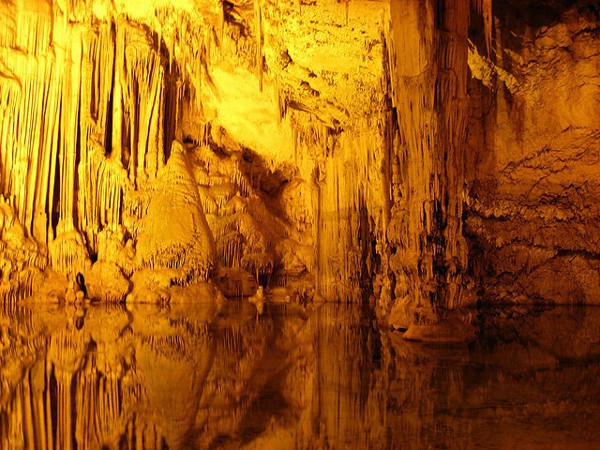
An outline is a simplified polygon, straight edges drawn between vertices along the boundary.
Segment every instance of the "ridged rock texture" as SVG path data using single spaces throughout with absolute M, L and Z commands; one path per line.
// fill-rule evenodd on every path
M 465 220 L 465 235 L 469 236 L 474 281 L 482 285 L 488 297 L 498 301 L 514 301 L 529 300 L 564 304 L 597 303 L 600 299 L 600 78 L 600 10 L 598 2 L 550 2 L 537 6 L 504 1 L 497 9 L 495 17 L 495 52 L 492 59 L 481 56 L 473 45 L 469 56 L 474 77 L 469 84 L 469 148 L 476 150 L 469 159 L 468 182 L 468 211 Z
M 594 1 L 543 0 L 526 2 L 479 0 L 308 1 L 243 0 L 227 1 L 13 0 L 0 3 L 0 190 L 2 194 L 2 298 L 23 298 L 48 281 L 50 270 L 73 277 L 76 272 L 119 281 L 98 298 L 123 301 L 135 272 L 156 272 L 160 283 L 183 285 L 213 279 L 229 295 L 251 295 L 258 284 L 296 299 L 367 300 L 397 327 L 439 320 L 439 311 L 484 302 L 598 303 L 600 296 L 600 70 L 599 4 Z

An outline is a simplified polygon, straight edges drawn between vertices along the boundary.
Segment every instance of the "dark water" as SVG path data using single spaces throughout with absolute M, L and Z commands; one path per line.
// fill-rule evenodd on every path
M 110 307 L 38 306 L 0 308 L 0 445 L 2 449 L 132 448 L 375 449 L 434 448 L 600 448 L 600 308 L 561 308 L 542 311 L 487 311 L 479 331 L 482 337 L 470 346 L 430 347 L 404 342 L 400 333 L 379 330 L 367 309 L 328 304 L 312 309 L 281 305 L 268 306 L 260 317 L 252 304 L 233 302 L 220 309 L 209 305 Z

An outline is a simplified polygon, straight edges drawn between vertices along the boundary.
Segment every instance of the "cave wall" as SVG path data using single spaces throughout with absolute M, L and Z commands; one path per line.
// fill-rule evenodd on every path
M 481 51 L 472 45 L 469 58 L 472 76 L 469 87 L 471 121 L 469 125 L 469 151 L 470 189 L 467 199 L 469 205 L 465 222 L 465 233 L 470 239 L 472 273 L 487 299 L 503 302 L 535 301 L 565 304 L 580 303 L 597 303 L 600 298 L 599 232 L 600 158 L 599 134 L 600 100 L 599 76 L 600 60 L 599 11 L 598 2 L 545 2 L 518 5 L 496 4 L 494 31 L 495 51 L 491 58 L 481 57 Z M 472 37 L 474 43 L 482 37 L 476 31 Z
M 598 150 L 598 112 L 600 97 L 598 89 L 598 2 L 504 2 L 496 4 L 442 1 L 429 3 L 391 2 L 392 44 L 391 93 L 398 126 L 392 145 L 396 166 L 392 192 L 392 220 L 387 231 L 390 247 L 391 308 L 382 297 L 379 304 L 389 312 L 392 325 L 402 328 L 413 322 L 428 322 L 430 317 L 445 317 L 439 308 L 472 305 L 479 299 L 485 302 L 533 302 L 567 304 L 598 303 L 600 284 L 598 260 L 598 214 L 597 201 L 599 169 Z
M 28 295 L 34 286 L 44 284 L 46 267 L 68 276 L 76 272 L 119 280 L 118 286 L 99 297 L 121 301 L 130 289 L 127 282 L 136 272 L 152 273 L 168 286 L 215 278 L 230 284 L 224 288 L 247 296 L 258 283 L 273 286 L 300 283 L 299 291 L 342 300 L 360 298 L 360 284 L 374 273 L 370 254 L 378 238 L 383 242 L 387 186 L 385 133 L 388 103 L 383 57 L 388 4 L 367 2 L 306 4 L 293 2 L 99 2 L 8 2 L 2 4 L 1 77 L 2 170 L 0 181 L 6 204 L 6 223 L 2 235 L 7 247 L 4 260 L 11 260 L 11 244 L 23 260 L 18 266 L 8 263 L 3 271 L 4 296 L 11 299 Z M 20 233 L 18 239 L 9 239 L 12 228 Z M 138 275 L 140 283 L 149 286 L 148 277 Z
M 110 289 L 98 282 L 97 297 L 120 302 L 135 286 L 144 286 L 134 298 L 152 294 L 165 301 L 165 287 L 213 279 L 227 295 L 250 295 L 259 284 L 273 287 L 296 286 L 287 294 L 348 301 L 365 299 L 402 324 L 435 318 L 437 310 L 474 304 L 477 298 L 494 301 L 597 302 L 600 287 L 598 191 L 598 4 L 592 1 L 491 2 L 487 1 L 223 1 L 12 1 L 0 4 L 0 189 L 2 193 L 2 297 L 23 298 L 48 281 L 47 268 L 67 275 L 80 271 L 93 278 L 117 280 Z

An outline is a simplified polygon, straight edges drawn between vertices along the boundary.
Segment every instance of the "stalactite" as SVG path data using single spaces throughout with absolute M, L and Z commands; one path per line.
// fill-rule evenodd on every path
M 86 161 L 79 164 L 79 182 L 81 191 L 85 193 L 79 196 L 78 210 L 80 214 L 79 222 L 82 229 L 86 231 L 89 245 L 93 251 L 97 252 L 97 236 L 100 231 L 106 228 L 113 230 L 121 223 L 121 212 L 123 208 L 123 191 L 128 186 L 127 173 L 123 168 L 120 161 L 114 158 L 105 156 L 104 148 L 91 140 Z
M 130 181 L 137 187 L 138 177 L 143 181 L 149 177 L 154 178 L 164 159 L 163 148 L 163 139 L 164 133 L 160 113 L 164 108 L 164 99 L 163 93 L 164 73 L 161 58 L 153 50 L 148 38 L 144 32 L 124 23 L 119 24 L 126 29 L 118 38 L 117 65 L 122 57 L 124 61 L 122 77 L 119 81 L 119 89 L 114 92 L 119 96 L 113 99 L 113 103 L 122 104 L 124 108 L 124 112 L 129 118 L 126 128 L 129 135 L 129 141 L 120 143 L 130 151 L 125 157 Z M 113 118 L 117 122 L 114 126 L 121 126 L 118 122 L 121 117 L 120 113 Z
M 482 15 L 484 23 L 484 33 L 486 46 L 488 57 L 491 57 L 492 53 L 492 31 L 494 19 L 492 9 L 492 0 L 472 0 L 475 4 L 477 12 Z
M 259 82 L 259 88 L 262 93 L 263 87 L 263 41 L 263 34 L 262 11 L 261 0 L 254 0 L 254 15 L 255 27 L 256 53 L 256 61 L 255 59 L 256 70 Z

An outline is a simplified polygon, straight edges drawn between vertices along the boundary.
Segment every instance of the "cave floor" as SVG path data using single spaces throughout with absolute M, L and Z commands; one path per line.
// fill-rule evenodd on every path
M 580 307 L 487 309 L 478 313 L 478 339 L 468 345 L 430 346 L 404 341 L 401 333 L 380 328 L 368 308 L 355 305 L 329 304 L 303 307 L 293 304 L 266 304 L 263 309 L 245 301 L 232 301 L 220 306 L 204 303 L 161 306 L 53 305 L 25 304 L 0 307 L 0 448 L 231 448 L 284 449 L 359 448 L 596 448 L 600 447 L 600 376 L 600 309 Z

